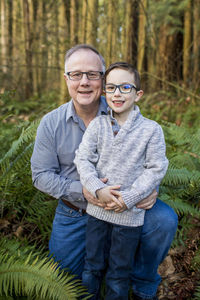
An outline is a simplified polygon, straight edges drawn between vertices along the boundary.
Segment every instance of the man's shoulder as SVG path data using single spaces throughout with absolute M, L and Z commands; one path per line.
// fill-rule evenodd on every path
M 42 119 L 43 122 L 51 122 L 60 120 L 65 119 L 66 119 L 68 111 L 69 111 L 70 107 L 70 102 L 66 102 L 68 103 L 65 103 L 61 105 L 53 110 L 44 115 Z

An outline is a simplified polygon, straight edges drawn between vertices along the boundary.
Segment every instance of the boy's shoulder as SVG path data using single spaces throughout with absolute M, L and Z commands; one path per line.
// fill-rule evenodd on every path
M 145 126 L 149 126 L 154 128 L 159 127 L 161 127 L 161 125 L 156 121 L 143 116 L 142 115 L 142 119 Z

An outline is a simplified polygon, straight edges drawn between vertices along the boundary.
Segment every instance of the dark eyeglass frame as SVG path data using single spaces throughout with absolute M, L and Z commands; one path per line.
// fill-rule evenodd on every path
M 69 78 L 70 80 L 77 81 L 81 80 L 83 76 L 83 74 L 86 74 L 88 80 L 98 80 L 102 78 L 104 74 L 102 71 L 91 71 L 87 72 L 75 71 L 71 71 L 66 73 L 65 73 Z M 81 75 L 82 76 L 78 79 L 72 78 L 71 75 L 73 73 L 80 73 Z M 98 74 L 98 78 L 94 78 L 96 79 L 90 77 L 90 73 L 96 73 L 97 76 Z
M 139 90 L 132 84 L 128 84 L 128 83 L 126 84 L 122 84 L 118 85 L 112 84 L 106 84 L 104 88 L 104 91 L 107 93 L 111 93 L 111 94 L 115 93 L 116 89 L 118 88 L 121 93 L 126 94 L 131 93 L 133 88 L 137 91 Z M 130 87 L 130 90 L 126 92 L 121 90 L 121 87 L 124 86 L 126 85 Z M 106 86 L 112 86 L 116 88 L 112 91 L 108 91 L 106 90 Z

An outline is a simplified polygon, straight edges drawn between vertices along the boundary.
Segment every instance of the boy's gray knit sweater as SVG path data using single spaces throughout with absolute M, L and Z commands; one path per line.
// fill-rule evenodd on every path
M 94 119 L 89 125 L 84 135 L 78 150 L 76 152 L 76 156 L 74 161 L 77 167 L 82 185 L 96 197 L 96 191 L 108 185 L 121 185 L 121 190 L 122 197 L 128 209 L 121 213 L 116 213 L 112 211 L 107 211 L 102 208 L 89 203 L 87 206 L 87 213 L 99 219 L 116 224 L 128 226 L 143 226 L 145 210 L 141 209 L 137 209 L 135 205 L 140 201 L 152 193 L 153 190 L 159 185 L 165 174 L 168 166 L 168 161 L 165 155 L 165 143 L 162 129 L 159 124 L 142 116 L 137 105 L 136 105 L 129 115 L 127 120 L 120 129 L 116 136 L 114 136 L 111 121 L 111 115 L 102 115 Z M 98 178 L 104 178 L 108 178 L 108 182 L 105 184 Z

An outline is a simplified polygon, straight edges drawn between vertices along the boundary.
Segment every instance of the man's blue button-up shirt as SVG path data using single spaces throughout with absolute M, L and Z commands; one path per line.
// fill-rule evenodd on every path
M 33 182 L 36 188 L 58 199 L 63 198 L 74 203 L 74 205 L 82 209 L 86 207 L 86 202 L 82 193 L 82 186 L 79 179 L 79 175 L 73 162 L 75 154 L 75 151 L 78 147 L 82 139 L 82 137 L 86 128 L 82 120 L 76 115 L 72 99 L 70 102 L 64 104 L 47 114 L 43 117 L 38 128 L 33 153 L 31 159 L 31 165 Z M 107 105 L 104 97 L 101 97 L 99 109 L 97 115 L 103 114 L 107 114 Z

